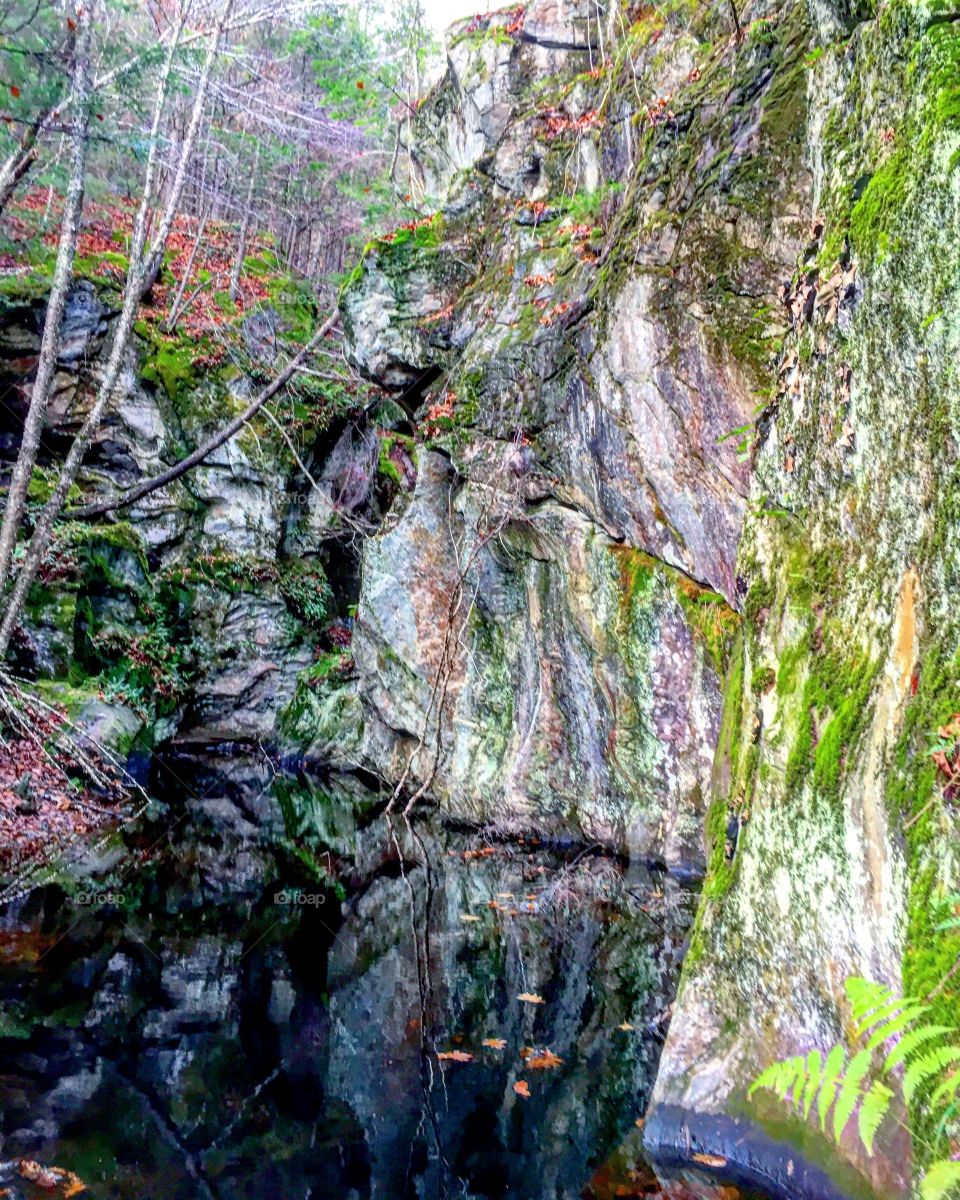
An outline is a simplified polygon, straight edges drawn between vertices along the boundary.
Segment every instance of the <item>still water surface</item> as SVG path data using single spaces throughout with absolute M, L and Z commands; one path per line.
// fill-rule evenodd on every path
M 670 877 L 602 855 L 596 848 L 485 836 L 432 819 L 390 823 L 356 781 L 276 774 L 269 765 L 241 758 L 181 760 L 154 768 L 152 809 L 98 865 L 97 887 L 72 895 L 54 884 L 0 911 L 0 1157 L 8 1164 L 21 1155 L 76 1172 L 92 1200 L 405 1200 L 459 1197 L 604 1200 L 616 1196 L 744 1196 L 688 1174 L 666 1190 L 641 1155 L 641 1128 L 696 897 Z M 64 1193 L 36 1190 L 10 1165 L 0 1168 L 9 1199 Z

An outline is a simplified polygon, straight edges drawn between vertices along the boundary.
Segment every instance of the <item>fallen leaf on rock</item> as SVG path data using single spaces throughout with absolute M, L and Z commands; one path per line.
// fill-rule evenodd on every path
M 464 1063 L 473 1061 L 473 1054 L 459 1050 L 438 1052 L 436 1057 L 441 1061 L 450 1061 Z
M 51 1190 L 57 1187 L 60 1181 L 60 1175 L 36 1162 L 32 1160 L 21 1159 L 18 1164 L 18 1171 L 21 1177 L 41 1188 Z
M 543 1004 L 544 1002 L 543 998 L 538 994 L 525 992 L 517 995 L 517 999 L 523 1002 L 534 1004 Z
M 548 1069 L 553 1069 L 563 1064 L 563 1059 L 554 1054 L 551 1050 L 545 1049 L 539 1054 L 527 1058 L 526 1065 L 529 1069 L 541 1070 Z
M 640 1117 L 635 1120 L 635 1126 L 640 1129 L 644 1128 L 645 1121 L 645 1117 Z
M 493 1049 L 500 1050 L 504 1049 L 506 1045 L 506 1040 L 501 1038 L 488 1038 L 483 1040 L 482 1045 Z
M 529 1098 L 531 1094 L 530 1092 L 529 1085 L 526 1081 L 521 1079 L 514 1083 L 513 1088 L 516 1094 L 524 1098 Z
M 65 1174 L 68 1180 L 64 1193 L 65 1200 L 70 1200 L 70 1198 L 80 1194 L 86 1190 L 86 1186 L 80 1178 L 72 1171 L 66 1171 Z
M 704 1153 L 693 1153 L 691 1156 L 693 1160 L 703 1165 L 718 1168 L 723 1167 L 727 1165 L 727 1159 L 722 1156 Z

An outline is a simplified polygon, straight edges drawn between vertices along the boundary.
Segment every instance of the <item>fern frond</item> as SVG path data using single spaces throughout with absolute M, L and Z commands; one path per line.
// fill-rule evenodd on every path
M 944 1200 L 951 1195 L 956 1195 L 956 1190 L 960 1185 L 960 1161 L 952 1160 L 942 1160 L 932 1164 L 926 1172 L 920 1186 L 920 1193 L 923 1200 Z
M 938 1025 L 922 1025 L 905 1034 L 887 1056 L 883 1065 L 883 1073 L 889 1073 L 891 1069 L 907 1059 L 915 1051 L 926 1042 L 943 1035 L 956 1033 L 955 1028 Z
M 846 1065 L 846 1051 L 842 1044 L 837 1044 L 829 1052 L 825 1063 L 820 1091 L 817 1100 L 818 1116 L 821 1130 L 825 1131 L 827 1116 L 835 1098 L 839 1083 L 839 1079 Z
M 948 1045 L 935 1048 L 908 1064 L 903 1081 L 904 1098 L 910 1103 L 920 1088 L 952 1064 L 960 1062 L 960 1046 Z
M 851 1006 L 851 1010 L 854 1021 L 859 1023 L 869 1013 L 892 999 L 894 991 L 889 986 L 880 984 L 858 977 L 847 979 L 845 986 L 846 994 Z
M 889 1001 L 864 1017 L 857 1025 L 856 1031 L 858 1036 L 863 1036 L 872 1028 L 889 1017 L 895 1017 L 908 1006 L 915 1003 L 909 997 L 900 997 Z M 921 1012 L 925 1010 L 925 1006 L 920 1006 Z
M 936 1088 L 932 1093 L 928 1102 L 929 1108 L 936 1109 L 945 1104 L 951 1104 L 960 1094 L 960 1070 L 955 1070 L 952 1074 L 948 1075 Z
M 934 1146 L 960 1114 L 960 1029 L 929 1023 L 930 1006 L 912 997 L 896 997 L 891 988 L 856 977 L 847 981 L 846 988 L 854 1024 L 866 1045 L 851 1058 L 844 1042 L 833 1046 L 825 1058 L 819 1049 L 770 1065 L 752 1085 L 748 1094 L 765 1087 L 792 1105 L 800 1117 L 810 1117 L 815 1104 L 820 1128 L 839 1143 L 850 1120 L 856 1115 L 859 1137 L 869 1155 L 873 1154 L 876 1135 L 900 1089 L 908 1106 L 922 1095 L 925 1110 L 940 1123 L 933 1142 Z M 921 1184 L 921 1200 L 960 1200 L 960 1160 L 933 1163 Z M 892 1087 L 875 1074 L 898 1075 L 903 1067 L 903 1079 Z M 882 1062 L 876 1052 L 890 1041 L 894 1042 Z M 875 1078 L 868 1081 L 872 1068 Z
M 748 1092 L 748 1096 L 752 1096 L 755 1091 L 762 1088 L 774 1091 L 780 1099 L 786 1099 L 792 1088 L 796 1086 L 798 1080 L 803 1081 L 806 1064 L 806 1059 L 802 1056 L 796 1056 L 789 1059 L 774 1063 L 765 1070 L 751 1085 Z
M 879 1046 L 893 1036 L 915 1024 L 917 1020 L 929 1011 L 929 1006 L 922 1004 L 913 1004 L 891 1020 L 883 1023 L 872 1034 L 867 1044 L 867 1049 L 872 1050 Z
M 893 1091 L 877 1079 L 872 1085 L 862 1100 L 858 1116 L 858 1130 L 860 1138 L 869 1155 L 872 1156 L 874 1136 L 889 1108 L 893 1097 Z
M 853 1114 L 863 1094 L 861 1084 L 871 1065 L 872 1053 L 863 1049 L 852 1058 L 842 1080 L 833 1115 L 833 1130 L 834 1140 L 839 1143 L 848 1120 Z
M 811 1050 L 807 1057 L 805 1070 L 806 1080 L 801 1100 L 798 1109 L 801 1116 L 809 1115 L 815 1097 L 821 1084 L 823 1073 L 823 1059 L 820 1050 Z

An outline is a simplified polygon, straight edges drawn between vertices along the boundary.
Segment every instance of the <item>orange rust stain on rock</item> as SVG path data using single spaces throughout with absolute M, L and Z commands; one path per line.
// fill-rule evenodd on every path
M 901 704 L 910 693 L 917 652 L 917 607 L 920 584 L 919 577 L 915 566 L 911 566 L 904 575 L 899 591 L 895 621 L 895 634 L 893 650 L 894 663 L 897 675 L 897 700 Z

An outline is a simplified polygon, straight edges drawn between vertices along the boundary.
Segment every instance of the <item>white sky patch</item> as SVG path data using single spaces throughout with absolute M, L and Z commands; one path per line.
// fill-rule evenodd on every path
M 459 18 L 466 16 L 471 16 L 500 6 L 496 0 L 448 0 L 424 0 L 424 7 L 427 19 L 438 34 L 442 34 L 448 25 Z

